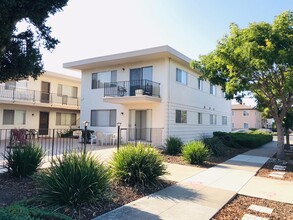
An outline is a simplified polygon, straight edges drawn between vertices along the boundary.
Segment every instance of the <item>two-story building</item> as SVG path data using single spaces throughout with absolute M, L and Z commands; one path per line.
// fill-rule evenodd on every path
M 260 112 L 256 109 L 250 106 L 248 106 L 244 104 L 233 104 L 232 107 L 232 128 L 233 130 L 242 129 L 246 129 L 253 128 L 257 129 L 262 128 L 262 119 L 261 112 Z
M 161 145 L 168 136 L 176 136 L 181 138 L 185 141 L 199 139 L 210 134 L 214 131 L 231 131 L 231 102 L 226 100 L 220 87 L 200 79 L 200 72 L 189 67 L 190 59 L 167 45 L 153 48 L 105 56 L 65 63 L 63 67 L 81 71 L 82 75 L 81 108 L 81 121 L 90 121 L 89 128 L 93 130 L 112 133 L 117 131 L 117 123 L 121 123 L 123 137 L 127 140 L 138 140 L 150 142 L 156 145 Z
M 9 81 L 4 83 L 0 83 L 0 120 L 1 130 L 18 128 L 31 129 L 37 129 L 39 135 L 48 135 L 48 129 L 62 129 L 77 128 L 80 124 L 79 120 L 80 114 L 80 78 L 60 74 L 51 72 L 46 72 L 36 80 L 30 78 L 18 81 Z M 1 132 L 2 136 L 0 139 L 6 138 L 3 134 L 6 132 Z

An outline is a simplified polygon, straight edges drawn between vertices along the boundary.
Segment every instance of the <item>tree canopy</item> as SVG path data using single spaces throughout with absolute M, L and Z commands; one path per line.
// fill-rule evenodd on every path
M 43 70 L 42 56 L 39 49 L 42 47 L 52 51 L 59 42 L 56 38 L 51 37 L 51 28 L 45 25 L 47 18 L 59 11 L 67 4 L 68 0 L 36 0 L 38 1 L 30 0 L 1 0 L 0 5 L 0 65 L 0 82 L 4 82 L 10 80 L 18 80 L 31 76 L 36 79 L 41 74 Z M 16 25 L 19 22 L 24 20 L 29 23 L 32 27 L 28 27 L 24 32 L 17 32 Z
M 237 98 L 240 99 L 242 91 L 251 91 L 255 97 L 259 105 L 269 107 L 271 114 L 275 119 L 279 136 L 283 134 L 282 125 L 282 121 L 293 104 L 293 73 L 292 69 L 293 59 L 292 51 L 293 43 L 293 15 L 291 11 L 285 11 L 276 17 L 272 24 L 264 22 L 252 23 L 246 28 L 241 29 L 234 22 L 230 26 L 230 34 L 223 37 L 218 43 L 215 50 L 207 55 L 200 56 L 200 61 L 193 60 L 190 67 L 199 69 L 203 73 L 202 77 L 209 79 L 213 84 L 221 85 L 226 94 L 227 99 Z M 283 145 L 284 147 L 284 137 L 278 136 L 278 157 L 283 159 L 284 155 Z

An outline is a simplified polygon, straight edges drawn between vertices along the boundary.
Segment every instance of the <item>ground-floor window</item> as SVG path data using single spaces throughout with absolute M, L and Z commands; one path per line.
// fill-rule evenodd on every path
M 247 129 L 249 128 L 249 124 L 248 123 L 244 123 L 244 128 Z
M 227 125 L 227 116 L 222 116 L 222 125 Z
M 202 113 L 198 113 L 198 124 L 202 124 Z
M 67 126 L 76 125 L 76 114 L 74 113 L 63 113 L 57 112 L 56 115 L 56 125 L 65 125 Z
M 24 125 L 26 122 L 26 111 L 22 110 L 3 110 L 3 125 Z
M 111 109 L 109 110 L 91 110 L 91 126 L 102 127 L 116 127 L 116 111 L 115 109 Z
M 175 118 L 176 123 L 187 123 L 187 111 L 181 110 L 176 110 L 176 120 Z
M 210 124 L 212 125 L 216 125 L 217 123 L 217 116 L 214 114 L 210 114 Z

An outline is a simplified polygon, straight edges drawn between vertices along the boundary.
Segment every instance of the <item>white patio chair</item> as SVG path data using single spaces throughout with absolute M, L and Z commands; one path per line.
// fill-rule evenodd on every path
M 113 146 L 114 145 L 117 143 L 117 139 L 118 135 L 117 133 L 113 133 L 110 138 L 110 142 Z
M 92 146 L 95 141 L 97 144 L 97 136 L 95 134 L 91 134 L 91 144 Z
M 98 131 L 96 133 L 96 141 L 97 145 L 99 143 L 101 143 L 101 146 L 105 145 L 103 144 L 106 143 L 106 139 L 104 134 L 102 132 Z

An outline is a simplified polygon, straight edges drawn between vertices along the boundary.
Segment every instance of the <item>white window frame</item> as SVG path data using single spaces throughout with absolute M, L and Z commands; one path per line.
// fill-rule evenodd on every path
M 210 125 L 216 125 L 217 123 L 217 116 L 214 114 L 210 114 Z
M 26 111 L 24 110 L 16 110 L 4 109 L 3 112 L 3 125 L 25 125 L 26 123 Z M 12 113 L 11 115 L 10 122 L 7 120 L 10 116 L 6 115 L 10 113 Z
M 77 117 L 76 113 L 69 113 L 57 112 L 56 115 L 56 126 L 69 126 L 76 125 L 76 115 Z
M 249 123 L 244 123 L 243 126 L 243 128 L 248 129 L 249 127 Z
M 198 124 L 203 124 L 203 114 L 200 112 L 198 112 Z
M 91 89 L 95 89 L 104 88 L 104 84 L 106 83 L 117 82 L 117 70 L 110 70 L 112 71 L 108 71 L 92 73 L 91 84 Z M 106 77 L 108 79 L 103 79 Z
M 115 109 L 93 109 L 95 110 L 91 110 L 91 126 L 96 127 L 116 127 L 117 115 L 117 110 Z M 99 119 L 99 114 L 102 115 L 103 115 L 103 120 Z
M 249 110 L 243 110 L 243 116 L 249 116 Z
M 211 83 L 210 84 L 210 94 L 215 95 L 216 95 L 216 85 L 215 85 Z
M 227 118 L 228 120 L 227 116 L 222 116 L 222 125 L 227 125 Z
M 203 79 L 202 81 L 199 77 L 198 80 L 198 89 L 202 91 L 203 91 Z
M 185 71 L 181 69 L 177 68 L 176 69 L 176 81 L 182 84 L 187 85 L 188 81 L 188 73 Z
M 187 111 L 185 110 L 175 110 L 175 123 L 178 124 L 186 124 L 187 122 Z

